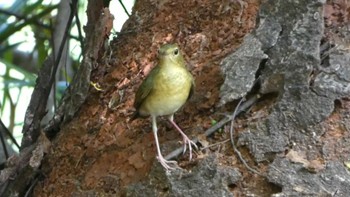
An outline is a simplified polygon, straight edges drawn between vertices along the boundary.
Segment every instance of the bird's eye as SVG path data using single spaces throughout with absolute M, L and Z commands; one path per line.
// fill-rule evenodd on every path
M 174 55 L 178 55 L 179 54 L 179 50 L 177 49 L 174 50 Z

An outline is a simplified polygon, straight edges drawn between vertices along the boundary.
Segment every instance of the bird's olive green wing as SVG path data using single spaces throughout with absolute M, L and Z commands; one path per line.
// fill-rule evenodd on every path
M 193 96 L 195 87 L 195 82 L 193 77 L 189 72 L 189 74 L 191 78 L 191 86 L 189 95 L 187 99 L 188 100 Z
M 136 93 L 134 104 L 136 110 L 137 112 L 143 102 L 147 97 L 150 93 L 153 87 L 154 83 L 154 79 L 158 72 L 159 72 L 160 68 L 159 66 L 156 66 L 149 74 L 144 81 L 143 81 L 138 90 Z

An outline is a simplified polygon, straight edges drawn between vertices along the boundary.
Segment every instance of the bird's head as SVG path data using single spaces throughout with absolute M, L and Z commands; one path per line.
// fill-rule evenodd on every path
M 163 44 L 158 51 L 158 56 L 160 63 L 160 65 L 169 65 L 185 66 L 184 60 L 178 45 L 174 44 Z

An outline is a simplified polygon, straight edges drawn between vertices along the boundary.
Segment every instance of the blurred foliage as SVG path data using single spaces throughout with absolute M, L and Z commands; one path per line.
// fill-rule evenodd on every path
M 0 95 L 2 95 L 0 106 L 1 119 L 8 120 L 8 129 L 12 132 L 16 124 L 23 125 L 23 119 L 16 118 L 16 112 L 21 111 L 22 117 L 24 116 L 27 104 L 29 103 L 31 91 L 35 85 L 37 74 L 46 57 L 53 51 L 53 31 L 56 18 L 59 1 L 31 0 L 33 1 L 14 0 L 12 4 L 0 3 Z M 73 75 L 66 75 L 66 70 L 70 70 L 75 71 L 80 57 L 76 55 L 69 54 L 70 58 L 72 62 L 65 65 L 59 72 L 60 74 L 55 87 L 54 100 L 58 101 Z M 80 44 L 77 40 L 77 36 L 70 35 L 70 42 L 73 40 L 76 46 Z M 81 4 L 79 8 L 79 15 L 84 15 L 85 8 L 80 8 L 87 5 Z M 22 98 L 25 102 L 25 108 L 17 109 Z

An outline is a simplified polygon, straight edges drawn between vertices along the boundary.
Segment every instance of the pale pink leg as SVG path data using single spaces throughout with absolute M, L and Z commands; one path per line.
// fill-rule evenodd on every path
M 178 163 L 175 161 L 169 161 L 164 158 L 161 153 L 160 147 L 157 134 L 157 129 L 156 116 L 152 116 L 152 128 L 154 135 L 155 140 L 156 142 L 157 154 L 158 154 L 157 158 L 161 165 L 167 170 L 175 169 L 175 168 L 168 165 L 169 164 L 177 165 L 176 164 Z
M 185 153 L 188 145 L 190 156 L 189 160 L 193 159 L 192 158 L 192 146 L 193 146 L 197 149 L 198 149 L 197 145 L 191 140 L 186 136 L 186 135 L 180 128 L 173 120 L 173 115 L 171 115 L 170 117 L 169 115 L 169 120 L 173 126 L 177 129 L 182 136 L 183 138 L 184 148 L 183 153 Z

